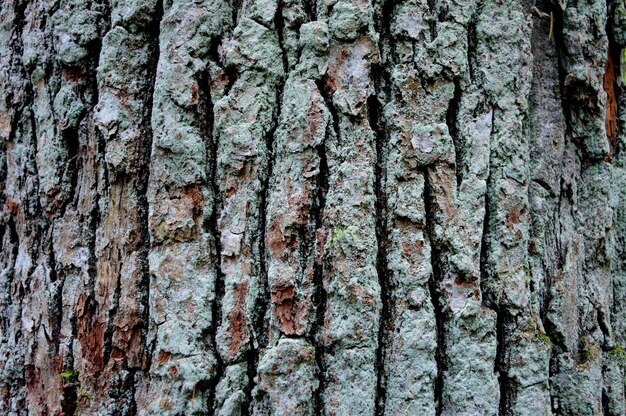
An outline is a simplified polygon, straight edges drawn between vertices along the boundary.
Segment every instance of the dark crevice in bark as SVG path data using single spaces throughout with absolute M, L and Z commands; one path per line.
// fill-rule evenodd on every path
M 613 415 L 610 410 L 609 402 L 609 398 L 606 391 L 606 387 L 603 387 L 602 392 L 601 399 L 603 414 L 605 416 L 613 416 Z
M 438 20 L 437 5 L 437 0 L 428 0 L 429 14 L 428 18 L 427 18 L 429 26 L 431 38 L 430 40 L 433 41 L 437 36 L 437 24 Z
M 330 88 L 327 82 L 327 75 L 323 75 L 325 76 L 320 80 L 315 81 L 318 89 L 324 100 L 325 104 L 327 108 L 330 112 L 332 117 L 332 125 L 335 136 L 338 141 L 340 141 L 339 115 L 334 105 L 332 100 L 333 92 Z
M 303 0 L 303 4 L 305 12 L 305 13 L 310 21 L 314 21 L 317 19 L 316 0 Z
M 286 78 L 289 71 L 288 56 L 285 50 L 284 43 L 284 36 L 285 24 L 282 12 L 282 8 L 284 7 L 283 2 L 279 0 L 276 13 L 274 17 L 274 24 L 275 26 L 279 44 L 281 50 L 281 54 L 283 65 L 283 70 Z M 280 115 L 280 111 L 278 111 L 277 115 Z M 280 104 L 280 96 L 278 101 Z M 280 109 L 280 105 L 278 108 Z
M 313 340 L 312 344 L 315 348 L 315 359 L 318 372 L 317 374 L 318 386 L 314 393 L 314 415 L 321 416 L 325 413 L 323 400 L 324 388 L 324 376 L 325 370 L 324 357 L 325 349 L 321 342 L 316 342 L 315 337 L 324 327 L 324 314 L 326 309 L 327 299 L 327 295 L 324 288 L 323 275 L 324 271 L 323 262 L 324 247 L 320 245 L 320 239 L 316 238 L 314 244 L 315 246 L 315 254 L 313 282 L 315 289 L 314 297 L 315 311 L 315 319 L 311 333 Z M 317 149 L 319 157 L 319 172 L 316 187 L 317 192 L 316 199 L 316 205 L 313 210 L 314 216 L 316 237 L 319 230 L 322 230 L 323 224 L 323 214 L 326 204 L 326 199 L 329 186 L 328 180 L 329 176 L 328 164 L 326 152 L 326 142 L 330 136 L 331 123 L 326 126 L 325 141 L 319 145 Z
M 387 206 L 387 197 L 385 188 L 386 178 L 386 163 L 387 159 L 386 150 L 386 138 L 382 106 L 376 96 L 370 96 L 367 101 L 369 122 L 370 127 L 374 130 L 376 151 L 375 178 L 375 191 L 376 199 L 375 203 L 376 215 L 376 235 L 378 248 L 377 253 L 376 267 L 381 293 L 381 311 L 379 320 L 378 341 L 376 352 L 377 381 L 375 409 L 376 415 L 382 416 L 384 413 L 386 398 L 385 356 L 387 341 L 392 325 L 391 303 L 390 272 L 387 260 L 389 229 L 388 231 L 386 214 Z
M 496 277 L 493 273 L 490 263 L 489 254 L 490 248 L 490 218 L 492 214 L 492 210 L 491 193 L 493 189 L 491 157 L 488 164 L 489 168 L 485 198 L 485 216 L 484 216 L 480 250 L 480 267 L 482 302 L 483 306 L 490 308 L 496 312 L 496 340 L 497 344 L 496 353 L 496 357 L 494 365 L 494 372 L 498 374 L 498 380 L 500 392 L 499 405 L 499 416 L 507 416 L 510 414 L 511 395 L 508 374 L 508 367 L 506 364 L 506 349 L 505 340 L 506 334 L 507 312 L 499 306 L 497 296 L 490 287 Z M 492 116 L 492 135 L 496 112 L 494 108 Z
M 328 352 L 320 338 L 324 328 L 325 314 L 327 303 L 327 293 L 324 287 L 325 246 L 318 246 L 315 272 L 316 298 L 316 321 L 312 332 L 317 340 L 315 344 L 315 356 L 318 369 L 318 387 L 314 393 L 315 401 L 315 415 L 320 416 L 325 414 L 325 409 L 323 397 L 325 390 L 325 372 L 326 368 L 324 355 Z M 332 98 L 333 93 L 329 86 L 327 76 L 315 81 L 318 90 L 324 101 L 326 107 L 331 114 L 332 122 L 326 127 L 325 142 L 326 143 L 332 136 L 339 142 L 340 136 L 339 115 L 333 103 Z M 325 143 L 320 149 L 320 176 L 323 187 L 318 189 L 318 198 L 320 206 L 317 212 L 316 227 L 320 231 L 323 227 L 323 211 L 326 204 L 326 197 L 329 186 L 329 172 Z M 318 238 L 317 243 L 321 243 Z
M 480 266 L 480 275 L 481 279 L 480 283 L 482 296 L 482 306 L 494 309 L 495 303 L 492 297 L 492 293 L 488 289 L 487 285 L 491 278 L 490 273 L 491 272 L 489 262 L 489 250 L 490 246 L 489 239 L 490 215 L 491 211 L 490 209 L 491 203 L 490 189 L 492 188 L 491 167 L 490 160 L 487 165 L 489 170 L 486 182 L 486 190 L 484 198 L 484 206 L 485 208 L 481 238 L 480 253 L 480 258 L 479 262 Z M 495 108 L 492 114 L 492 133 L 493 131 L 493 123 L 495 115 Z
M 495 369 L 498 374 L 498 379 L 500 391 L 499 406 L 499 416 L 512 416 L 511 406 L 512 402 L 512 393 L 511 382 L 508 373 L 508 369 L 506 345 L 507 328 L 509 321 L 508 314 L 500 308 L 496 309 L 497 314 L 496 327 L 496 339 L 497 343 Z
M 151 162 L 150 157 L 154 136 L 154 132 L 152 128 L 152 110 L 154 107 L 154 96 L 158 65 L 160 53 L 160 37 L 161 29 L 160 25 L 164 14 L 164 9 L 163 0 L 157 0 L 155 8 L 155 16 L 148 33 L 153 42 L 151 52 L 152 56 L 149 75 L 150 83 L 149 94 L 146 101 L 147 107 L 145 124 L 148 135 L 146 146 L 146 151 L 147 163 L 141 177 L 142 187 L 139 192 L 140 195 L 139 200 L 142 207 L 145 211 L 142 215 L 142 234 L 144 244 L 142 258 L 142 274 L 143 278 L 142 285 L 145 289 L 144 295 L 145 297 L 142 303 L 143 309 L 142 318 L 144 323 L 143 332 L 143 340 L 145 352 L 145 362 L 143 370 L 147 372 L 150 369 L 152 361 L 152 354 L 156 344 L 154 339 L 149 346 L 148 333 L 150 326 L 150 286 L 151 280 L 150 276 L 148 255 L 150 251 L 151 247 L 149 217 L 149 204 L 147 196 L 148 186 L 151 174 Z
M 245 416 L 250 415 L 250 408 L 253 400 L 252 393 L 254 386 L 260 354 L 259 350 L 267 345 L 267 326 L 266 317 L 268 306 L 268 301 L 271 297 L 268 277 L 266 247 L 265 241 L 266 233 L 266 219 L 268 204 L 268 197 L 274 162 L 273 151 L 273 144 L 274 134 L 277 128 L 276 121 L 266 136 L 266 142 L 268 158 L 268 163 L 262 183 L 261 199 L 259 213 L 260 222 L 258 239 L 259 261 L 259 271 L 258 275 L 261 295 L 255 301 L 255 316 L 252 317 L 253 327 L 250 331 L 251 337 L 250 349 L 246 353 L 248 382 L 244 390 L 245 398 L 241 413 Z M 278 106 L 273 119 L 276 120 L 281 108 L 282 86 L 277 93 Z
M 457 190 L 460 186 L 463 179 L 463 164 L 465 144 L 462 136 L 459 132 L 458 125 L 458 120 L 459 108 L 462 95 L 462 91 L 459 79 L 454 80 L 455 89 L 453 98 L 450 100 L 446 114 L 446 121 L 448 128 L 448 130 L 453 142 L 455 153 L 455 169 L 457 184 Z
M 443 276 L 441 251 L 435 235 L 435 228 L 436 224 L 435 215 L 435 207 L 433 206 L 434 196 L 427 167 L 424 171 L 424 199 L 426 223 L 425 230 L 429 240 L 431 248 L 431 258 L 432 272 L 428 281 L 428 285 L 436 323 L 437 341 L 437 345 L 435 355 L 437 366 L 437 376 L 435 382 L 435 386 L 436 416 L 441 415 L 443 410 L 443 392 L 445 373 L 447 369 L 447 348 L 445 328 L 446 317 L 444 312 L 439 285 Z
M 218 221 L 218 216 L 223 203 L 221 199 L 217 179 L 218 142 L 213 133 L 214 123 L 214 108 L 210 89 L 208 85 L 205 92 L 206 108 L 206 120 L 207 150 L 209 177 L 211 192 L 213 196 L 213 205 L 211 214 L 205 227 L 211 234 L 213 241 L 212 252 L 212 259 L 215 269 L 216 277 L 214 290 L 215 294 L 212 306 L 212 317 L 208 335 L 213 352 L 217 361 L 215 378 L 209 390 L 208 400 L 209 414 L 213 416 L 216 412 L 215 399 L 217 386 L 224 373 L 225 365 L 217 348 L 217 331 L 222 318 L 222 302 L 225 291 L 225 277 L 221 267 L 221 257 L 222 249 Z
M 76 205 L 76 192 L 78 185 L 78 162 L 80 157 L 79 154 L 79 144 L 78 131 L 73 128 L 61 131 L 61 134 L 64 140 L 67 152 L 67 161 L 64 166 L 64 182 L 69 182 L 69 195 L 65 200 L 61 209 L 62 216 L 64 216 L 70 203 L 71 204 Z
M 391 73 L 398 59 L 394 49 L 395 45 L 394 39 L 391 33 L 391 23 L 394 13 L 394 7 L 396 3 L 392 0 L 382 0 L 380 7 L 379 17 L 374 20 L 376 30 L 379 34 L 379 41 L 378 45 L 381 56 L 381 60 L 380 64 L 374 65 L 372 70 L 378 72 L 374 78 L 376 85 L 376 90 L 380 100 L 384 102 L 390 101 L 392 97 L 391 90 L 392 83 L 391 78 Z M 414 50 L 414 42 L 412 46 Z
M 62 388 L 63 392 L 63 398 L 61 401 L 61 407 L 62 411 L 65 416 L 73 416 L 77 414 L 78 396 L 78 387 L 79 383 L 77 375 L 73 371 L 73 369 L 67 368 L 63 374 L 67 374 L 68 375 L 63 377 L 63 384 Z
M 388 200 L 386 189 L 387 177 L 388 145 L 388 138 L 384 113 L 384 103 L 391 98 L 391 76 L 390 72 L 394 62 L 384 62 L 387 55 L 390 61 L 395 61 L 392 48 L 391 22 L 395 3 L 391 0 L 382 0 L 377 4 L 379 8 L 375 17 L 375 29 L 379 36 L 378 46 L 382 62 L 372 64 L 372 81 L 374 85 L 376 95 L 368 98 L 368 114 L 370 127 L 374 130 L 375 136 L 376 163 L 374 167 L 375 181 L 376 238 L 378 247 L 376 262 L 376 266 L 381 295 L 381 306 L 376 353 L 376 368 L 377 378 L 375 404 L 375 415 L 380 416 L 385 414 L 387 398 L 387 375 L 386 370 L 387 348 L 390 344 L 389 340 L 393 333 L 394 328 L 394 309 L 392 281 L 388 262 L 389 240 L 389 227 L 387 214 Z
M 243 0 L 229 0 L 230 2 L 231 7 L 232 11 L 232 17 L 233 25 L 236 26 L 237 24 Z
M 64 313 L 63 306 L 63 289 L 65 282 L 65 276 L 59 276 L 60 273 L 57 271 L 56 262 L 54 255 L 53 236 L 52 227 L 50 227 L 47 237 L 49 244 L 47 250 L 47 265 L 50 270 L 50 282 L 58 282 L 57 286 L 52 286 L 54 290 L 52 294 L 52 303 L 50 313 L 50 321 L 52 325 L 51 332 L 51 338 L 53 345 L 53 350 L 57 355 L 59 354 L 61 337 L 61 330 Z
M 551 14 L 553 21 L 553 36 L 556 52 L 558 59 L 559 87 L 560 93 L 560 100 L 562 105 L 566 128 L 565 135 L 566 139 L 572 140 L 580 150 L 580 143 L 573 139 L 572 117 L 576 100 L 574 87 L 566 85 L 566 78 L 568 74 L 566 67 L 567 49 L 564 33 L 564 11 L 557 5 L 551 2 L 545 6 Z

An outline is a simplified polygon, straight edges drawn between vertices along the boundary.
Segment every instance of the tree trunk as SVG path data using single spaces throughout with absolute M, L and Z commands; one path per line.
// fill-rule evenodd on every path
M 626 415 L 626 0 L 283 0 L 1 0 L 0 17 L 0 414 L 13 415 L 600 415 Z

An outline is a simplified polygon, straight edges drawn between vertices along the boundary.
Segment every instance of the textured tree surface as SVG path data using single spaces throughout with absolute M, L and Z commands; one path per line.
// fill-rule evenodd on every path
M 309 0 L 1 0 L 0 15 L 0 414 L 5 415 L 618 415 L 625 415 L 626 307 L 626 0 Z

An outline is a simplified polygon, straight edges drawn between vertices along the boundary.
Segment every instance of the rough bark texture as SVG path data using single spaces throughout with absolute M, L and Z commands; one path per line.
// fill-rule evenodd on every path
M 0 411 L 4 415 L 522 415 L 626 415 L 626 0 L 93 0 L 2 0 L 0 8 Z

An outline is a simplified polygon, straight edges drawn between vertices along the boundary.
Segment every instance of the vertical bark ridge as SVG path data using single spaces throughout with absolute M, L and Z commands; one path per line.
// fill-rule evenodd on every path
M 103 345 L 103 370 L 92 390 L 117 401 L 123 414 L 134 414 L 137 410 L 135 395 L 137 380 L 145 380 L 146 364 L 150 364 L 146 335 L 149 319 L 149 268 L 148 263 L 149 241 L 147 190 L 149 175 L 149 163 L 152 135 L 150 114 L 153 104 L 153 88 L 158 57 L 158 31 L 162 4 L 140 2 L 130 9 L 127 4 L 117 5 L 109 10 L 107 19 L 112 27 L 103 38 L 98 67 L 98 102 L 95 112 L 95 122 L 101 134 L 100 146 L 103 155 L 102 216 L 94 248 L 96 263 L 99 313 L 106 322 Z M 107 410 L 96 407 L 101 400 L 83 400 L 79 411 L 99 413 Z M 120 84 L 120 79 L 127 80 L 128 84 Z
M 325 248 L 324 286 L 327 294 L 324 329 L 319 340 L 324 344 L 324 410 L 328 413 L 345 413 L 359 407 L 366 413 L 374 413 L 376 396 L 376 352 L 380 307 L 380 289 L 376 272 L 375 204 L 374 185 L 375 136 L 367 120 L 367 100 L 372 93 L 371 65 L 378 61 L 378 52 L 371 20 L 367 18 L 372 12 L 371 2 L 341 1 L 331 5 L 319 4 L 318 17 L 327 15 L 330 35 L 330 57 L 325 79 L 332 93 L 332 102 L 337 111 L 339 122 L 339 136 L 328 144 L 329 188 L 324 216 Z M 356 19 L 354 25 L 344 25 L 351 19 Z
M 277 0 L 265 5 L 253 0 L 237 13 L 236 25 L 223 50 L 223 58 L 227 67 L 232 67 L 237 77 L 225 96 L 215 101 L 215 123 L 214 134 L 218 144 L 217 180 L 222 206 L 218 221 L 221 243 L 221 263 L 224 276 L 224 295 L 222 299 L 222 317 L 218 327 L 217 340 L 221 357 L 226 366 L 224 376 L 217 387 L 217 412 L 228 412 L 232 408 L 238 408 L 246 414 L 252 411 L 254 381 L 260 348 L 266 343 L 261 336 L 265 334 L 265 306 L 268 301 L 264 240 L 266 193 L 269 179 L 268 170 L 272 161 L 271 146 L 279 112 L 277 99 L 282 92 L 280 85 L 283 81 L 285 60 L 279 32 L 282 25 Z
M 526 357 L 534 362 L 544 360 L 549 352 L 533 339 L 537 339 L 531 306 L 528 264 L 528 240 L 529 220 L 528 195 L 529 173 L 527 166 L 529 146 L 525 131 L 526 119 L 528 112 L 527 105 L 531 82 L 531 31 L 532 25 L 529 6 L 522 2 L 513 2 L 502 8 L 490 1 L 482 3 L 477 29 L 478 51 L 488 53 L 483 62 L 479 62 L 485 72 L 481 77 L 484 81 L 497 74 L 501 81 L 497 85 L 483 82 L 489 101 L 494 104 L 493 128 L 490 141 L 489 178 L 487 185 L 487 214 L 482 265 L 486 271 L 481 282 L 483 293 L 489 306 L 496 311 L 497 353 L 494 362 L 494 369 L 499 372 L 500 394 L 499 411 L 503 414 L 526 414 L 532 411 L 545 412 L 548 399 L 546 386 L 535 390 L 527 380 L 547 377 L 546 368 L 539 366 L 526 366 L 522 364 Z M 495 59 L 493 50 L 488 45 L 501 39 L 511 27 L 516 27 L 516 36 L 507 40 L 508 44 L 515 45 L 515 53 Z M 531 403 L 535 406 L 534 410 L 529 409 Z
M 136 394 L 144 414 L 203 412 L 209 407 L 210 383 L 215 377 L 217 362 L 212 352 L 208 334 L 212 325 L 212 304 L 215 300 L 216 269 L 209 258 L 213 235 L 205 227 L 213 212 L 212 187 L 210 183 L 207 150 L 208 135 L 205 110 L 208 104 L 205 86 L 198 83 L 206 82 L 206 72 L 214 39 L 222 36 L 230 24 L 231 10 L 225 1 L 195 3 L 182 0 L 164 4 L 163 18 L 160 23 L 159 58 L 152 113 L 153 140 L 151 173 L 148 191 L 151 244 L 149 258 L 151 278 L 150 297 L 151 336 L 154 340 L 154 351 L 151 361 L 150 378 Z
M 327 134 L 331 128 L 331 117 L 317 84 L 325 70 L 328 51 L 328 27 L 323 22 L 308 22 L 298 28 L 300 51 L 296 64 L 291 60 L 283 60 L 287 75 L 284 84 L 280 89 L 277 123 L 273 136 L 273 164 L 268 181 L 265 235 L 266 274 L 268 287 L 266 322 L 266 343 L 261 350 L 257 368 L 257 382 L 253 392 L 254 414 L 313 414 L 319 406 L 316 396 L 319 387 L 320 352 L 315 350 L 316 302 L 324 303 L 316 285 L 320 283 L 322 270 L 318 233 L 321 223 L 327 185 L 325 159 Z M 282 14 L 288 17 L 281 36 L 284 56 L 293 57 L 291 40 L 293 27 L 289 22 L 302 21 L 305 17 L 303 9 L 292 3 L 283 8 Z

